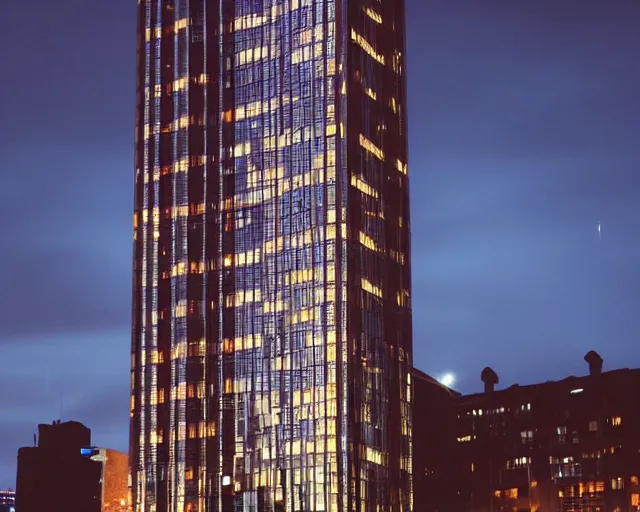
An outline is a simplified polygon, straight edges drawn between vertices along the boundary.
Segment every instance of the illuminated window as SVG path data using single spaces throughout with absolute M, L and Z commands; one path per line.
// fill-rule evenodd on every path
M 371 19 L 378 24 L 382 24 L 382 19 L 381 15 L 369 7 L 366 7 L 364 10 L 365 12 L 369 17 Z
M 366 234 L 360 231 L 359 236 L 359 240 L 362 245 L 373 251 L 377 251 L 378 249 L 376 244 L 375 241 Z
M 631 496 L 631 505 L 635 507 L 636 507 L 640 506 L 640 494 L 638 493 L 632 493 Z
M 366 150 L 378 159 L 384 161 L 385 156 L 383 150 L 381 149 L 363 135 L 360 133 L 360 145 Z
M 151 431 L 150 436 L 150 443 L 153 444 L 162 444 L 164 440 L 163 437 L 163 430 L 161 429 L 156 430 L 158 431 Z
M 174 31 L 177 32 L 180 30 L 184 29 L 188 26 L 189 22 L 189 18 L 181 18 L 176 21 L 174 25 Z
M 529 457 L 520 457 L 506 462 L 506 469 L 513 469 L 524 468 L 531 464 L 531 458 Z
M 362 192 L 372 197 L 377 199 L 379 197 L 378 192 L 363 179 L 356 175 L 352 175 L 351 180 L 351 185 L 353 186 Z
M 618 478 L 613 478 L 611 481 L 611 489 L 614 490 L 619 490 L 624 489 L 624 480 L 620 477 L 616 477 Z
M 156 391 L 156 393 L 151 395 L 151 405 L 161 404 L 165 402 L 165 392 L 164 388 L 161 388 Z
M 402 74 L 402 63 L 401 65 L 402 60 L 400 52 L 395 51 L 392 57 L 392 62 L 391 66 L 394 72 L 398 74 Z
M 151 352 L 151 360 L 152 364 L 160 364 L 164 362 L 164 355 L 162 351 L 160 350 L 155 350 Z
M 187 312 L 187 305 L 186 300 L 183 300 L 178 302 L 175 309 L 175 317 L 177 318 L 181 318 L 186 316 Z
M 405 289 L 400 292 L 397 293 L 397 302 L 398 306 L 403 307 L 405 307 L 409 305 L 409 294 L 408 290 Z
M 382 289 L 377 286 L 373 285 L 370 281 L 364 278 L 361 278 L 361 285 L 363 290 L 376 296 L 377 297 L 382 298 L 383 296 Z
M 533 431 L 531 430 L 526 430 L 521 432 L 521 440 L 523 444 L 528 444 L 532 443 L 533 439 Z
M 381 64 L 385 64 L 385 60 L 384 56 L 377 53 L 372 45 L 362 36 L 352 29 L 351 36 L 352 40 L 358 44 L 368 55 Z
M 633 485 L 638 485 L 639 483 L 639 481 L 638 476 L 631 476 L 630 479 L 630 483 Z
M 613 426 L 620 426 L 622 423 L 622 419 L 620 416 L 616 416 L 612 418 L 611 422 Z
M 566 426 L 558 426 L 556 430 L 557 432 L 557 437 L 558 443 L 563 444 L 566 442 L 566 436 L 567 430 Z

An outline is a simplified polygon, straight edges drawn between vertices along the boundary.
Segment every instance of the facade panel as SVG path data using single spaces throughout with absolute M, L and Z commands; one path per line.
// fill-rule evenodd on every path
M 248 510 L 411 510 L 411 338 L 408 194 L 404 74 L 404 11 L 402 2 L 387 0 L 221 0 L 141 0 L 139 4 L 138 71 L 135 183 L 131 425 L 131 486 L 134 508 L 139 511 L 230 510 L 235 506 Z

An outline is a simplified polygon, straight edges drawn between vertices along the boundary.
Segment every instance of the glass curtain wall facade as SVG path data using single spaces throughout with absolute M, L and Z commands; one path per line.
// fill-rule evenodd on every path
M 135 512 L 193 512 L 239 510 L 334 511 L 407 511 L 412 510 L 410 253 L 404 53 L 404 1 L 396 0 L 139 0 L 135 183 L 130 478 L 131 499 Z

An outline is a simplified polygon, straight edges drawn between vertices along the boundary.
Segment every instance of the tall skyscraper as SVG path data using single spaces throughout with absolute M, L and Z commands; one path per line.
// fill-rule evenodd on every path
M 131 492 L 135 512 L 191 512 L 245 510 L 408 512 L 412 508 L 410 255 L 403 0 L 139 0 L 135 182 L 131 424 Z

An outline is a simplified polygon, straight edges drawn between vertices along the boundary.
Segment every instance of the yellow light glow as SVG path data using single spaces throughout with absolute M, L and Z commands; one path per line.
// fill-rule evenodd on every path
M 365 52 L 367 54 L 379 63 L 384 65 L 385 59 L 383 55 L 377 53 L 372 45 L 362 36 L 352 29 L 351 34 L 352 41 L 356 42 Z
M 381 161 L 384 161 L 385 156 L 383 150 L 381 149 L 363 135 L 361 133 L 359 139 L 360 141 L 360 145 L 366 150 Z

